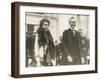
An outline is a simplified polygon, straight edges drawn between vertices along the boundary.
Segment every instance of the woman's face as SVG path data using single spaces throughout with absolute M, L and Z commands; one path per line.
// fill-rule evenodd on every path
M 46 30 L 48 30 L 49 24 L 48 22 L 44 22 L 43 24 L 43 28 Z

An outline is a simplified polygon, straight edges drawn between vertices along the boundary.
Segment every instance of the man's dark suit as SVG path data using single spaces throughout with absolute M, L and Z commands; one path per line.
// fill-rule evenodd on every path
M 63 42 L 66 55 L 66 59 L 68 55 L 72 55 L 71 56 L 73 60 L 72 62 L 67 62 L 67 64 L 73 64 L 71 65 L 77 64 L 81 64 L 80 50 L 80 36 L 79 32 L 75 31 L 75 36 L 72 30 L 70 29 L 66 30 L 63 32 Z

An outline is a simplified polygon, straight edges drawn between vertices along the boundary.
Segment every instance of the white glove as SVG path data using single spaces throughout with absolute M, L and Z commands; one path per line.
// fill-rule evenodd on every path
M 84 58 L 82 56 L 81 58 L 82 64 L 86 63 L 85 62 Z
M 67 56 L 68 62 L 72 62 L 73 60 L 71 56 L 72 55 L 69 55 Z

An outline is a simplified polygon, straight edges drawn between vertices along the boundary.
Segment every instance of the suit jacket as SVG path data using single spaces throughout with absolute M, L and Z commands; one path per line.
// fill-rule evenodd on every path
M 78 31 L 75 31 L 75 36 L 72 30 L 70 29 L 67 30 L 66 29 L 63 33 L 63 39 L 62 39 L 64 46 L 65 52 L 68 57 L 69 53 L 73 59 L 73 62 L 68 64 L 80 64 L 81 62 L 80 48 L 80 35 Z

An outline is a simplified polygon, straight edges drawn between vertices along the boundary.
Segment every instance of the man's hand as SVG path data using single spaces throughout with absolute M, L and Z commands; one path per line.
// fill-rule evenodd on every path
M 81 58 L 82 64 L 86 63 L 85 62 L 85 60 L 82 56 Z
M 72 55 L 69 55 L 67 56 L 68 62 L 72 62 L 73 60 L 71 56 Z

